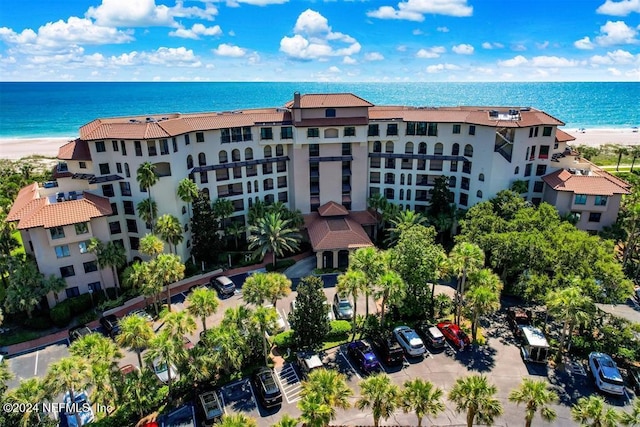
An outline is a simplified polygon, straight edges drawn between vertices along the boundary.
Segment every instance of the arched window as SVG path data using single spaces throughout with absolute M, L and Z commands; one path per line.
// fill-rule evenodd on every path
M 399 200 L 404 200 L 404 191 L 402 188 L 399 193 Z
M 250 148 L 246 148 L 245 151 L 245 160 L 252 160 L 253 158 L 253 150 Z
M 482 198 L 483 196 L 482 191 L 480 190 L 478 190 L 476 195 L 477 195 L 478 198 Z
M 130 169 L 128 163 L 124 163 L 124 165 L 125 173 L 126 177 L 130 177 Z
M 374 141 L 373 146 L 373 152 L 378 153 L 382 152 L 381 151 L 381 142 L 379 141 Z
M 337 138 L 339 137 L 339 133 L 338 129 L 334 128 L 324 129 L 324 138 Z
M 268 145 L 264 147 L 264 158 L 268 158 L 272 157 L 272 150 L 271 146 L 268 146 Z
M 252 192 L 252 184 L 249 180 L 249 182 L 247 182 L 247 192 L 250 193 Z
M 443 155 L 443 144 L 441 143 L 436 143 L 434 147 L 434 154 L 437 155 Z
M 259 192 L 259 187 L 258 180 L 254 180 L 254 190 L 255 192 Z M 258 200 L 257 196 L 256 198 L 256 202 Z
M 277 146 L 276 144 L 276 156 L 283 156 L 284 154 L 283 146 L 282 144 L 278 144 Z
M 403 185 L 405 184 L 405 174 L 401 174 L 400 180 L 400 184 Z
M 385 152 L 388 153 L 393 153 L 394 151 L 394 145 L 392 141 L 387 141 L 385 147 Z
M 240 152 L 238 149 L 234 149 L 233 151 L 232 149 L 232 161 L 235 162 L 241 161 Z
M 456 178 L 455 176 L 451 176 L 449 179 L 449 187 L 451 188 L 455 188 L 456 186 Z
M 452 146 L 452 150 L 451 154 L 455 156 L 459 155 L 459 145 L 458 143 L 454 143 Z
M 225 150 L 221 150 L 219 153 L 219 163 L 227 163 L 228 161 L 228 155 L 226 151 Z
M 192 169 L 193 167 L 193 159 L 192 155 L 188 155 L 187 158 L 187 167 L 188 169 Z
M 407 142 L 405 146 L 405 154 L 413 154 L 414 146 L 412 142 Z
M 473 146 L 469 144 L 466 144 L 464 150 L 464 156 L 468 157 L 472 157 L 473 155 Z
M 419 142 L 418 154 L 427 154 L 427 145 L 425 142 L 421 142 L 420 144 Z
M 519 174 L 519 166 L 516 166 L 514 170 L 514 174 L 516 175 Z
M 413 175 L 409 174 L 407 176 L 407 185 L 412 185 L 412 176 Z
M 205 198 L 205 199 L 210 200 L 210 196 L 209 189 L 206 187 L 205 187 L 201 190 L 202 192 L 202 193 Z
M 199 166 L 205 166 L 206 164 L 206 155 L 203 153 L 199 153 L 198 156 Z
M 411 200 L 411 189 L 408 189 L 406 193 L 406 199 L 407 201 Z M 407 209 L 410 209 L 409 205 L 407 205 Z M 410 178 L 410 175 L 409 176 Z
M 483 182 L 485 181 L 485 177 L 483 173 L 480 173 L 478 179 L 479 181 Z

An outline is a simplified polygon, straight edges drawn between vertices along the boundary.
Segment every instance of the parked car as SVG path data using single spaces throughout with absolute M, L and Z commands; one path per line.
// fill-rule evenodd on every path
M 223 411 L 217 391 L 208 391 L 198 395 L 198 399 L 204 418 L 204 426 L 211 426 L 222 418 L 224 412 Z
M 66 392 L 63 398 L 64 405 L 71 408 L 71 403 L 75 403 L 75 407 L 78 412 L 80 420 L 80 425 L 74 413 L 68 412 L 64 412 L 64 416 L 66 417 L 67 425 L 70 427 L 79 427 L 84 426 L 90 423 L 94 420 L 94 413 L 85 391 L 79 391 L 74 393 L 74 402 L 71 402 L 70 393 Z
M 101 318 L 99 322 L 106 332 L 108 336 L 113 338 L 120 333 L 119 319 L 115 315 L 111 314 Z
M 425 355 L 426 350 L 424 343 L 415 331 L 407 326 L 398 326 L 393 331 L 394 336 L 407 355 L 414 357 Z
M 449 342 L 455 347 L 461 350 L 470 345 L 470 340 L 468 336 L 461 330 L 459 326 L 455 324 L 447 321 L 436 324 L 438 328 Z
M 354 314 L 352 305 L 349 299 L 336 293 L 333 300 L 333 309 L 335 316 L 336 320 L 351 320 Z
M 315 369 L 323 368 L 324 365 L 321 359 L 317 353 L 309 352 L 298 352 L 296 355 L 297 362 L 303 376 L 307 376 L 309 373 Z
M 83 337 L 92 333 L 94 332 L 84 324 L 77 326 L 69 330 L 69 341 L 72 342 Z
M 617 366 L 610 356 L 606 354 L 598 352 L 591 352 L 588 357 L 590 369 L 593 375 L 596 387 L 601 391 L 606 393 L 618 395 L 623 395 L 625 390 L 623 379 Z
M 274 335 L 285 331 L 286 327 L 286 323 L 280 312 L 276 309 L 275 308 L 276 318 L 274 323 L 274 327 L 267 331 L 269 335 Z
M 404 354 L 402 348 L 394 338 L 389 335 L 376 337 L 372 342 L 374 347 L 378 352 L 383 362 L 389 366 L 395 366 L 402 365 L 404 360 Z
M 415 329 L 418 334 L 423 340 L 424 343 L 432 349 L 443 349 L 446 343 L 445 338 L 441 331 L 434 325 L 424 322 L 419 322 L 415 327 Z
M 215 288 L 221 297 L 226 297 L 234 295 L 236 288 L 234 282 L 226 276 L 218 276 L 218 277 L 210 279 L 210 285 Z
M 512 331 L 517 337 L 521 337 L 521 330 L 518 326 L 527 325 L 531 325 L 531 313 L 519 307 L 509 307 L 507 310 L 507 319 L 509 326 Z
M 362 371 L 366 373 L 376 372 L 381 370 L 381 366 L 377 358 L 370 345 L 363 341 L 359 340 L 347 344 L 347 353 L 357 364 Z
M 267 367 L 262 367 L 254 372 L 252 379 L 255 391 L 263 405 L 268 408 L 280 405 L 282 402 L 282 394 L 277 382 L 271 369 Z
M 169 365 L 163 360 L 158 359 L 153 362 L 153 370 L 156 375 L 160 381 L 164 383 L 168 383 L 169 379 L 169 373 L 172 382 L 178 380 L 179 376 L 175 367 L 171 365 Z
M 142 309 L 136 309 L 129 312 L 128 315 L 135 315 L 139 316 L 143 318 L 149 322 L 151 323 L 155 320 L 153 318 L 149 313 Z
M 121 374 L 126 377 L 126 376 L 130 375 L 134 372 L 138 372 L 140 371 L 139 367 L 136 366 L 132 364 L 126 364 L 128 365 L 121 366 L 120 369 Z

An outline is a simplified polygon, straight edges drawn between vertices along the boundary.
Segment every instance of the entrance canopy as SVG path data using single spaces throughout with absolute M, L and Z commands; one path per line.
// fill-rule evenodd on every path
M 354 250 L 360 248 L 374 246 L 369 236 L 363 228 L 363 225 L 372 225 L 376 222 L 374 217 L 368 211 L 352 212 L 347 211 L 343 206 L 334 202 L 330 202 L 319 207 L 317 212 L 306 215 L 304 218 L 310 241 L 314 252 L 338 250 Z

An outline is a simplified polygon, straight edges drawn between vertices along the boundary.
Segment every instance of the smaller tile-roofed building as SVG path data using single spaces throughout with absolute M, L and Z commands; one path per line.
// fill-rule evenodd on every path
M 561 169 L 543 177 L 543 181 L 553 190 L 571 192 L 577 194 L 611 196 L 615 194 L 630 194 L 629 188 L 628 184 L 609 174 L 598 171 L 586 171 Z
M 91 161 L 91 156 L 90 151 L 88 145 L 86 141 L 80 139 L 76 139 L 60 147 L 58 153 L 57 158 L 61 160 L 68 160 L 87 161 Z

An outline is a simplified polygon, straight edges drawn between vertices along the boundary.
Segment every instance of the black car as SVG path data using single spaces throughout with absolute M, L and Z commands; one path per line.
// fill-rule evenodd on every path
M 381 367 L 375 354 L 368 344 L 359 340 L 353 342 L 348 344 L 347 348 L 347 352 L 350 357 L 355 360 L 358 365 L 363 372 L 368 373 L 380 371 Z
M 266 367 L 262 367 L 255 372 L 252 378 L 254 389 L 263 405 L 268 408 L 280 405 L 282 402 L 282 394 L 277 383 L 272 370 Z
M 108 335 L 113 338 L 120 333 L 120 328 L 118 319 L 115 315 L 111 314 L 103 317 L 100 320 L 100 324 L 105 330 Z
M 85 325 L 83 324 L 70 329 L 69 332 L 69 341 L 72 342 L 83 337 L 92 333 L 93 331 Z
M 415 325 L 415 329 L 419 336 L 423 339 L 424 343 L 432 349 L 436 350 L 445 348 L 446 342 L 445 338 L 441 331 L 434 325 L 426 322 L 420 322 Z
M 380 358 L 386 365 L 393 366 L 402 365 L 404 358 L 404 353 L 402 348 L 395 339 L 390 336 L 381 336 L 373 340 L 373 345 L 381 357 Z
M 220 296 L 230 296 L 234 295 L 236 289 L 234 283 L 228 277 L 224 276 L 220 276 L 218 277 L 210 279 L 210 285 L 215 288 L 218 292 Z

